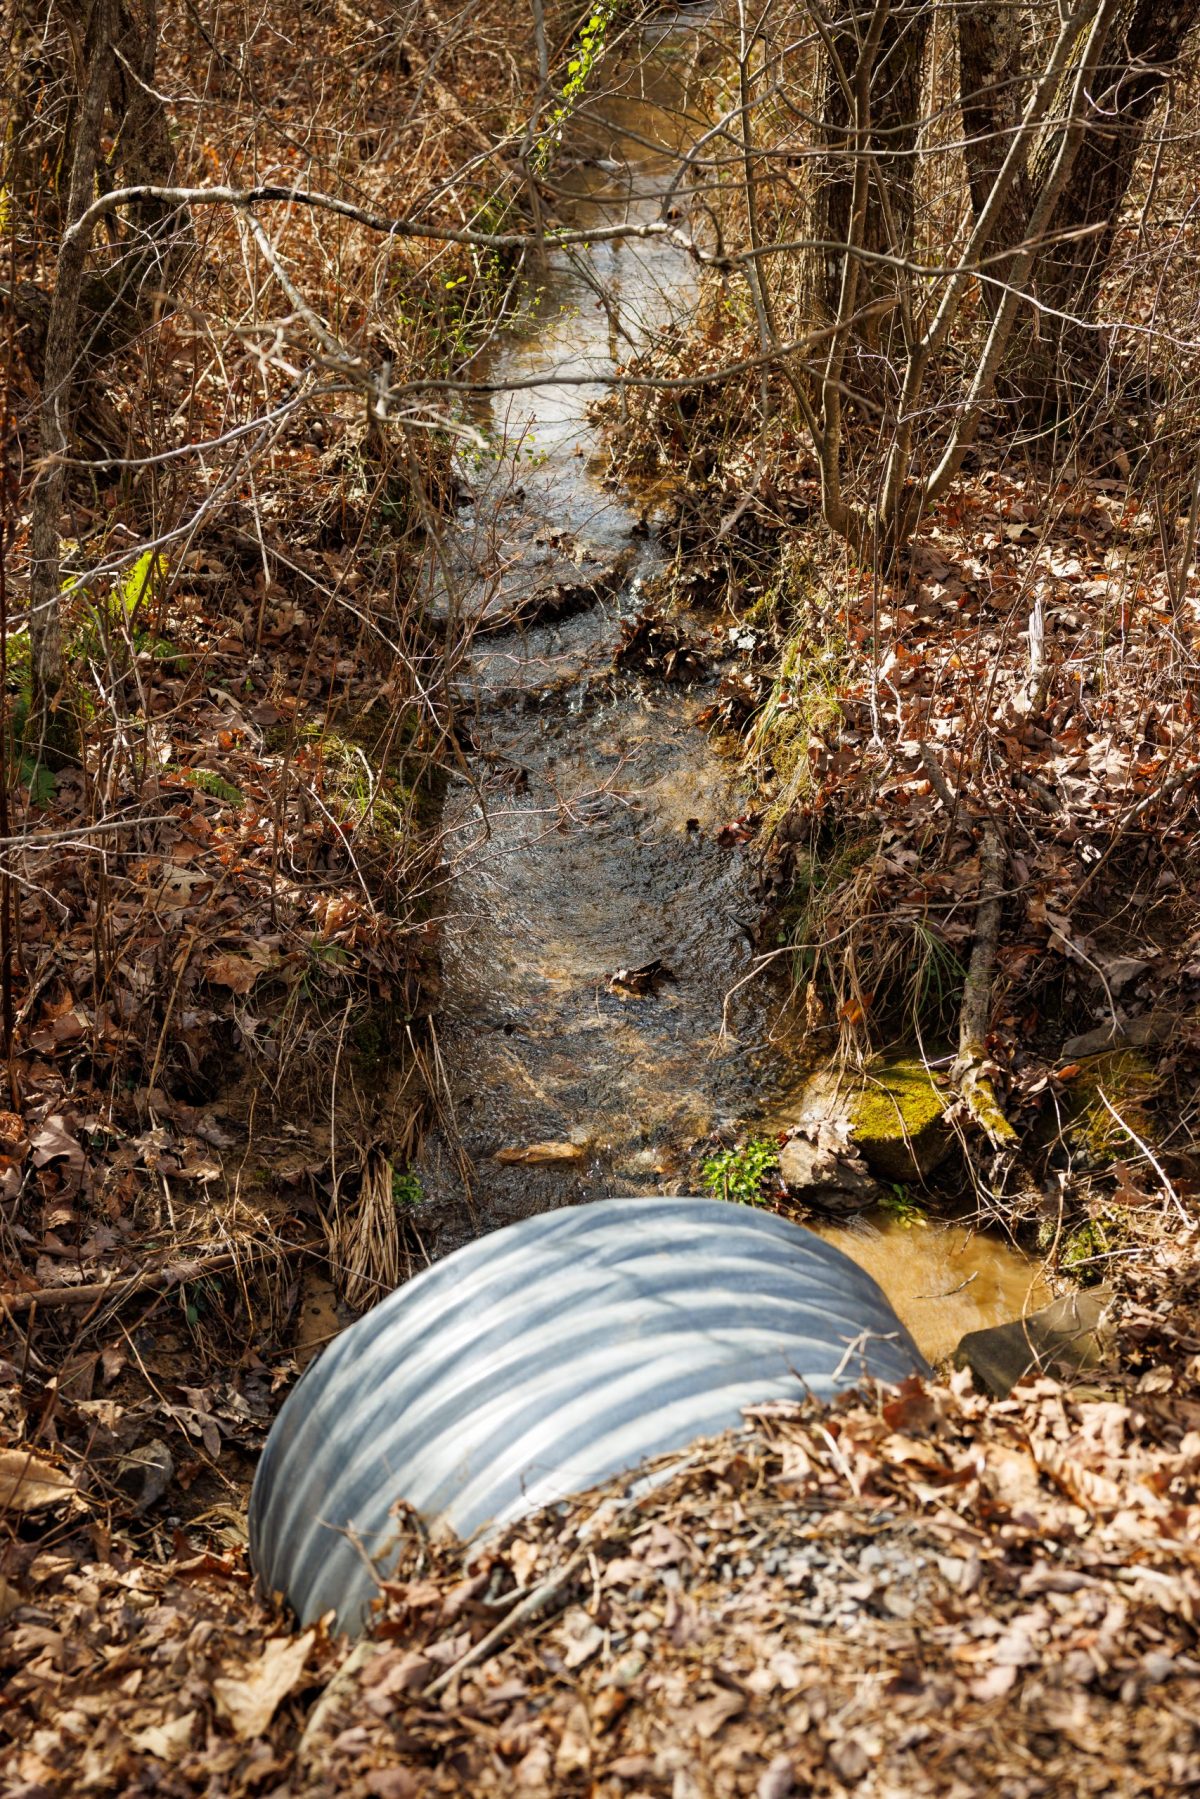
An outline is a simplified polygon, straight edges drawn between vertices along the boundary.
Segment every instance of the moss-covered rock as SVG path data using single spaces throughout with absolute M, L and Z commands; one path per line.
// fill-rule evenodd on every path
M 801 1121 L 837 1120 L 847 1141 L 877 1177 L 897 1184 L 926 1177 L 944 1160 L 953 1144 L 953 1135 L 944 1118 L 946 1099 L 919 1058 L 901 1058 L 875 1065 L 862 1078 L 828 1071 L 813 1078 L 806 1087 L 801 1102 Z
M 905 1058 L 869 1071 L 868 1082 L 856 1093 L 852 1116 L 852 1140 L 870 1167 L 883 1178 L 898 1181 L 927 1176 L 944 1160 L 952 1145 L 952 1134 L 944 1119 L 946 1097 L 934 1084 L 929 1072 L 919 1060 Z
M 1064 1078 L 1068 1096 L 1068 1114 L 1064 1136 L 1075 1160 L 1086 1167 L 1101 1169 L 1133 1148 L 1131 1133 L 1152 1144 L 1158 1132 L 1152 1106 L 1157 1083 L 1153 1065 L 1144 1052 L 1135 1048 L 1118 1048 L 1085 1058 Z

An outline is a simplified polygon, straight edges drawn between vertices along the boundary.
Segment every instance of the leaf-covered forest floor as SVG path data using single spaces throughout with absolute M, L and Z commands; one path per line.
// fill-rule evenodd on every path
M 876 1055 L 917 1054 L 950 1097 L 966 974 L 979 928 L 980 898 L 998 878 L 1001 919 L 987 970 L 991 993 L 983 1066 L 1015 1135 L 1001 1158 L 963 1107 L 962 1164 L 978 1205 L 1062 1270 L 1103 1281 L 1149 1230 L 1191 1216 L 1199 1185 L 1196 1094 L 1200 1076 L 1200 920 L 1195 897 L 1200 768 L 1196 745 L 1200 603 L 1195 575 L 1173 585 L 1164 569 L 1163 522 L 1152 501 L 1110 470 L 1057 483 L 981 455 L 890 576 L 856 566 L 815 521 L 820 497 L 811 461 L 785 430 L 724 440 L 737 399 L 715 408 L 713 441 L 672 417 L 669 398 L 622 427 L 608 402 L 613 478 L 632 479 L 677 552 L 635 628 L 645 665 L 705 653 L 721 674 L 704 721 L 745 756 L 747 807 L 727 833 L 757 859 L 764 891 L 758 965 L 785 971 L 792 997 L 783 1028 L 821 1056 L 861 1066 Z M 672 377 L 703 364 L 691 344 L 642 363 Z M 984 871 L 988 838 L 999 851 L 999 876 Z
M 141 319 L 133 337 L 96 322 L 78 371 L 72 467 L 61 525 L 69 705 L 83 729 L 82 764 L 52 770 L 19 748 L 30 697 L 30 638 L 18 610 L 28 545 L 24 512 L 8 528 L 7 718 L 19 747 L 9 770 L 3 905 L 13 975 L 5 991 L 7 1056 L 0 1123 L 6 1436 L 59 1457 L 85 1479 L 101 1529 L 152 1514 L 168 1485 L 175 1513 L 240 1505 L 276 1394 L 336 1326 L 335 1293 L 366 1302 L 420 1250 L 402 1226 L 405 1167 L 428 1110 L 428 1019 L 437 994 L 438 809 L 445 765 L 461 757 L 449 695 L 460 644 L 427 623 L 422 588 L 430 528 L 453 499 L 452 437 L 416 408 L 390 440 L 372 428 L 350 376 L 384 359 L 392 375 L 452 373 L 512 303 L 512 270 L 451 245 L 386 244 L 350 221 L 274 215 L 290 274 L 327 325 L 319 363 L 270 261 L 230 213 L 200 206 L 182 223 L 178 304 Z M 240 27 L 232 16 L 169 16 L 157 65 L 166 89 L 207 99 L 177 112 L 177 178 L 199 184 L 296 183 L 386 211 L 398 195 L 436 230 L 484 208 L 499 223 L 521 179 L 512 165 L 535 71 L 509 54 L 502 9 L 485 3 L 464 15 L 430 8 L 407 28 L 348 8 L 297 41 L 293 8 L 266 9 L 256 28 L 252 79 L 227 52 Z M 9 343 L 8 456 L 19 504 L 27 506 L 37 462 L 44 314 L 28 297 L 53 285 L 53 243 L 28 234 Z M 129 246 L 115 226 L 94 254 L 100 272 L 116 280 Z M 484 148 L 492 152 L 475 188 L 447 181 Z M 180 439 L 204 451 L 178 458 L 166 447 Z
M 793 975 L 794 1004 L 779 1026 L 849 1057 L 915 1040 L 936 1063 L 952 1045 L 989 821 L 1008 857 L 988 1064 L 1019 1148 L 999 1161 L 967 1120 L 962 1167 L 981 1207 L 1062 1270 L 1117 1288 L 1111 1364 L 1070 1388 L 1040 1379 L 1000 1403 L 975 1395 L 966 1376 L 754 1420 L 747 1434 L 702 1448 L 647 1494 L 613 1488 L 506 1532 L 465 1567 L 461 1547 L 416 1546 L 384 1597 L 377 1653 L 364 1657 L 258 1603 L 244 1561 L 244 1499 L 255 1456 L 283 1392 L 335 1322 L 333 1289 L 370 1297 L 364 1267 L 412 1267 L 420 1229 L 395 1200 L 428 1100 L 426 1018 L 437 1006 L 437 806 L 442 767 L 462 753 L 453 724 L 454 647 L 423 626 L 408 577 L 430 506 L 450 503 L 449 459 L 420 446 L 420 480 L 378 453 L 352 404 L 289 417 L 269 455 L 156 564 L 117 553 L 144 496 L 80 482 L 70 497 L 77 566 L 109 569 L 71 602 L 89 751 L 81 771 L 19 769 L 10 818 L 16 981 L 2 1148 L 1 1740 L 13 1793 L 407 1794 L 502 1791 L 615 1794 L 1175 1793 L 1197 1784 L 1197 1491 L 1196 1095 L 1200 1085 L 1196 580 L 1168 581 L 1179 532 L 1137 484 L 1118 438 L 1087 472 L 1050 484 L 988 443 L 889 581 L 837 557 L 814 521 L 814 472 L 777 418 L 764 438 L 751 395 L 685 430 L 666 398 L 611 435 L 614 477 L 633 479 L 678 558 L 650 602 L 638 658 L 671 679 L 717 665 L 709 728 L 739 735 L 747 763 L 746 812 L 728 826 L 729 853 L 759 857 L 765 892 L 759 950 Z M 500 20 L 404 67 L 388 65 L 368 18 L 349 10 L 321 51 L 330 65 L 375 70 L 322 143 L 286 144 L 303 95 L 281 31 L 269 64 L 284 102 L 277 129 L 226 68 L 229 140 L 260 173 L 343 180 L 350 125 L 368 199 L 411 177 L 415 142 L 428 157 L 431 196 L 519 91 Z M 82 426 L 99 449 L 177 405 L 212 439 L 288 394 L 289 375 L 247 357 L 230 412 L 211 343 L 183 316 L 165 328 L 179 384 L 127 356 Z M 420 357 L 496 305 L 467 257 L 407 270 L 418 304 L 390 352 Z M 315 294 L 371 286 L 371 254 L 352 232 L 288 240 Z M 227 222 L 198 221 L 207 306 L 217 314 L 242 253 Z M 654 366 L 673 375 L 737 356 L 729 333 L 660 350 Z M 195 144 L 197 167 L 239 174 L 227 147 Z M 163 505 L 178 520 L 205 495 L 182 480 Z M 407 129 L 387 140 L 388 106 L 417 92 Z M 21 389 L 30 418 L 38 370 L 30 344 Z
M 493 1792 L 708 1795 L 862 1794 L 1171 1795 L 1200 1780 L 1197 1523 L 1196 1289 L 1169 1256 L 1129 1290 L 1122 1330 L 1123 1374 L 1087 1391 L 1032 1381 L 1003 1403 L 975 1395 L 968 1378 L 848 1396 L 832 1408 L 777 1406 L 736 1432 L 655 1466 L 656 1483 L 616 1483 L 503 1531 L 465 1565 L 461 1547 L 426 1542 L 419 1531 L 383 1595 L 374 1639 L 356 1650 L 317 1627 L 302 1632 L 252 1599 L 241 1552 L 214 1552 L 200 1529 L 180 1534 L 163 1562 L 110 1542 L 87 1558 L 62 1539 L 29 1561 L 7 1630 L 11 1791 L 25 1799 L 68 1791 L 378 1795 Z

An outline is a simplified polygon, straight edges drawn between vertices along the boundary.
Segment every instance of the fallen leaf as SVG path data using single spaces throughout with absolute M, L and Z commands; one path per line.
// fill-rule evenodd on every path
M 1036 1457 L 1039 1468 L 1051 1478 L 1067 1496 L 1090 1511 L 1103 1510 L 1116 1511 L 1121 1505 L 1124 1495 L 1120 1484 L 1088 1469 L 1064 1453 L 1054 1443 L 1038 1446 Z
M 37 1459 L 23 1449 L 0 1450 L 0 1509 L 22 1513 L 34 1512 L 63 1501 L 74 1493 L 74 1483 L 64 1471 L 50 1463 Z
M 540 1549 L 538 1545 L 516 1537 L 508 1546 L 508 1556 L 519 1586 L 523 1588 L 529 1586 L 540 1559 Z
M 194 1710 L 166 1723 L 151 1726 L 131 1736 L 130 1743 L 135 1749 L 164 1761 L 176 1761 L 190 1746 L 194 1722 L 196 1714 Z
M 371 1771 L 365 1776 L 365 1791 L 374 1799 L 416 1799 L 420 1792 L 417 1780 L 410 1770 L 400 1767 L 378 1768 Z
M 586 1707 L 580 1702 L 576 1702 L 570 1712 L 555 1756 L 554 1771 L 559 1781 L 589 1772 L 591 1761 L 590 1725 Z
M 260 1737 L 267 1729 L 278 1706 L 299 1681 L 316 1635 L 313 1629 L 296 1638 L 286 1637 L 268 1639 L 261 1655 L 240 1674 L 217 1678 L 213 1683 L 213 1692 L 219 1709 L 232 1725 L 236 1734 L 244 1740 Z
M 604 1732 L 629 1705 L 631 1696 L 628 1690 L 617 1686 L 609 1686 L 601 1689 L 597 1695 L 592 1708 L 592 1725 L 597 1734 Z
M 746 1701 L 744 1695 L 730 1691 L 723 1691 L 693 1707 L 690 1714 L 690 1721 L 693 1728 L 702 1739 L 708 1740 L 715 1736 L 730 1719 L 738 1715 L 745 1709 Z
M 609 982 L 610 989 L 637 995 L 653 993 L 658 983 L 664 980 L 674 982 L 676 977 L 661 959 L 657 958 L 638 967 L 620 967 L 611 975 Z
M 1043 1497 L 1038 1478 L 1037 1465 L 1031 1453 L 990 1446 L 987 1461 L 987 1480 L 997 1498 L 1013 1512 L 1036 1516 Z
M 564 1664 L 569 1671 L 581 1666 L 594 1655 L 604 1642 L 606 1636 L 603 1630 L 581 1607 L 565 1614 L 562 1626 L 562 1637 L 565 1641 Z
M 0 1152 L 13 1157 L 23 1155 L 26 1145 L 26 1128 L 20 1116 L 8 1111 L 0 1111 Z
M 525 1757 L 518 1763 L 513 1772 L 514 1785 L 519 1790 L 543 1791 L 548 1787 L 551 1771 L 550 1749 L 542 1742 L 534 1744 Z
M 32 1159 L 36 1167 L 41 1167 L 53 1160 L 65 1157 L 73 1167 L 82 1169 L 84 1162 L 83 1148 L 67 1130 L 63 1118 L 56 1114 L 47 1118 L 44 1125 L 31 1139 Z
M 795 1783 L 791 1759 L 786 1754 L 775 1757 L 760 1777 L 756 1790 L 756 1799 L 786 1799 L 794 1791 Z
M 209 1182 L 220 1178 L 223 1172 L 222 1164 L 216 1158 L 192 1151 L 187 1153 L 180 1165 L 181 1174 L 201 1182 Z
M 971 1682 L 971 1690 L 975 1697 L 986 1702 L 1005 1697 L 1010 1691 L 1017 1679 L 1017 1669 L 1009 1665 L 993 1666 L 982 1676 Z
M 165 1495 L 174 1476 L 175 1464 L 170 1449 L 162 1439 L 155 1438 L 123 1454 L 117 1463 L 116 1484 L 129 1499 L 135 1515 L 141 1515 Z
M 243 957 L 230 953 L 219 953 L 211 958 L 205 966 L 204 974 L 209 983 L 225 987 L 239 995 L 248 993 L 263 971 L 262 965 Z
M 29 1039 L 31 1046 L 44 1054 L 52 1053 L 56 1049 L 78 1042 L 87 1034 L 91 1027 L 91 1021 L 87 1013 L 78 1008 L 74 1008 L 49 1020 L 31 1033 Z
M 827 1751 L 829 1761 L 842 1781 L 848 1784 L 853 1784 L 860 1780 L 870 1766 L 873 1758 L 871 1749 L 861 1733 L 851 1732 L 832 1744 Z

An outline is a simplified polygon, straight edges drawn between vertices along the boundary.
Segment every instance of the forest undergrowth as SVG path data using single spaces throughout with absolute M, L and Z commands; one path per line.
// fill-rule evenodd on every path
M 291 202 L 250 211 L 185 199 L 117 212 L 99 226 L 78 303 L 81 350 L 70 371 L 67 450 L 47 457 L 42 403 L 71 220 L 70 149 L 86 135 L 73 109 L 106 14 L 9 12 L 3 205 L 4 583 L 0 595 L 5 764 L 0 926 L 4 1082 L 0 1211 L 5 1615 L 46 1517 L 36 1471 L 49 1458 L 87 1505 L 50 1526 L 43 1545 L 120 1540 L 156 1560 L 185 1514 L 241 1540 L 247 1482 L 282 1392 L 344 1319 L 423 1260 L 409 1165 L 438 1092 L 432 1014 L 437 1004 L 441 794 L 448 766 L 464 766 L 451 690 L 469 634 L 455 617 L 430 617 L 436 535 L 456 497 L 455 454 L 478 434 L 424 398 L 424 381 L 453 377 L 514 306 L 521 257 L 452 242 L 461 229 L 529 219 L 521 152 L 539 67 L 534 44 L 514 55 L 500 7 L 262 11 L 249 37 L 228 7 L 123 13 L 91 186 L 171 181 L 178 192 L 294 187 L 343 201 L 356 216 Z M 62 681 L 39 728 L 39 643 L 26 606 L 48 466 L 62 481 L 54 520 Z M 392 239 L 358 222 L 373 209 L 418 219 L 433 239 Z
M 427 613 L 429 549 L 454 500 L 463 417 L 430 397 L 517 302 L 517 261 L 450 241 L 464 226 L 538 222 L 526 123 L 538 56 L 500 8 L 432 4 L 403 20 L 348 4 L 312 16 L 267 6 L 243 55 L 241 15 L 173 9 L 140 91 L 172 95 L 173 174 L 182 184 L 302 184 L 448 233 L 434 251 L 299 204 L 264 230 L 239 209 L 179 204 L 170 265 L 121 284 L 155 220 L 103 227 L 57 528 L 73 757 L 29 750 L 34 650 L 21 622 L 53 256 L 68 215 L 62 170 L 25 217 L 15 172 L 5 218 L 5 782 L 0 907 L 7 1106 L 0 1116 L 3 1347 L 0 1737 L 19 1799 L 74 1792 L 670 1795 L 1179 1793 L 1200 1781 L 1196 1702 L 1200 987 L 1196 381 L 1188 84 L 1132 188 L 1108 277 L 1116 316 L 1086 414 L 1028 427 L 1001 394 L 952 484 L 903 547 L 838 538 L 786 364 L 760 351 L 807 328 L 804 271 L 777 260 L 767 308 L 712 267 L 694 320 L 623 371 L 676 383 L 603 408 L 610 478 L 637 494 L 672 558 L 629 634 L 643 669 L 723 671 L 702 723 L 744 756 L 747 805 L 726 831 L 761 867 L 760 970 L 785 968 L 793 995 L 776 1030 L 851 1068 L 914 1047 L 949 1093 L 955 1068 L 987 1085 L 954 1112 L 978 1209 L 1066 1274 L 1115 1289 L 1109 1363 L 1079 1383 L 1034 1379 L 993 1403 L 960 1375 L 762 1416 L 636 1496 L 619 1484 L 505 1531 L 474 1560 L 415 1531 L 366 1653 L 257 1599 L 243 1547 L 247 1479 L 282 1394 L 336 1323 L 424 1257 L 409 1162 L 436 1099 L 438 802 L 447 767 L 465 765 L 452 694 L 466 635 Z M 843 457 L 852 498 L 870 502 L 887 335 L 857 345 L 844 384 L 863 399 Z M 744 162 L 705 177 L 729 242 L 773 224 L 769 183 L 745 221 Z M 21 31 L 47 142 L 67 101 L 66 52 Z M 951 361 L 969 371 L 988 319 L 976 295 Z M 949 375 L 928 401 L 931 434 L 955 411 Z

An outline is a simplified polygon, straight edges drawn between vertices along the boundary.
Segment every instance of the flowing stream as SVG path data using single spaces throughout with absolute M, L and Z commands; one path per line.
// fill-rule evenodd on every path
M 778 997 L 763 980 L 742 986 L 726 1013 L 725 998 L 748 971 L 754 955 L 742 922 L 756 914 L 752 875 L 743 851 L 718 841 L 718 829 L 742 810 L 736 761 L 694 723 L 712 691 L 612 671 L 622 621 L 639 613 L 643 583 L 664 555 L 629 502 L 603 489 L 590 468 L 597 444 L 585 414 L 613 363 L 696 303 L 696 270 L 684 252 L 661 239 L 595 245 L 573 262 L 555 253 L 523 320 L 500 336 L 478 366 L 487 380 L 511 385 L 482 418 L 497 453 L 467 471 L 473 492 L 435 574 L 442 598 L 483 621 L 472 648 L 473 780 L 451 788 L 444 825 L 450 878 L 439 1045 L 450 1118 L 428 1138 L 419 1172 L 427 1197 L 420 1230 L 434 1252 L 532 1213 L 612 1193 L 697 1191 L 696 1146 L 715 1129 L 752 1128 L 786 1067 L 786 1045 L 769 1040 Z M 564 209 L 577 225 L 657 218 L 683 149 L 705 128 L 688 101 L 695 29 L 665 26 L 616 67 L 604 61 L 605 97 L 570 123 Z M 877 1276 L 928 1356 L 948 1354 L 963 1331 L 1012 1318 L 1041 1301 L 1030 1265 L 1003 1242 L 954 1225 L 904 1229 L 878 1217 L 823 1231 Z M 612 977 L 658 962 L 664 971 L 640 994 Z

